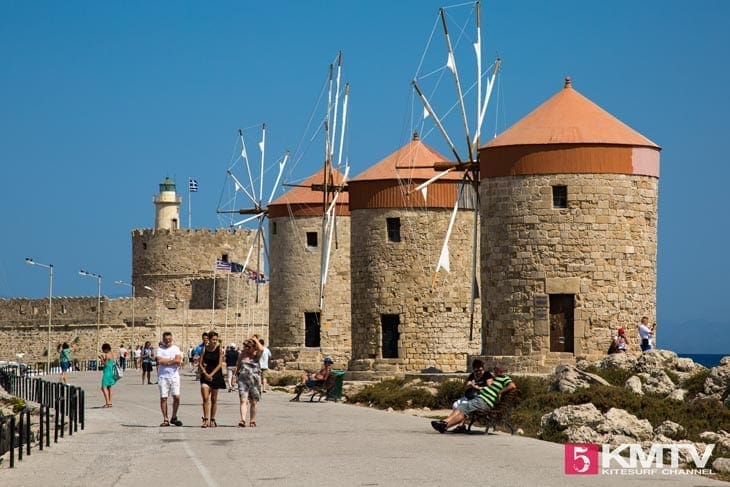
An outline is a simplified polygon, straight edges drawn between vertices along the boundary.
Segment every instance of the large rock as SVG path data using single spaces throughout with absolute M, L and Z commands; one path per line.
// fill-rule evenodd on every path
M 679 388 L 672 391 L 668 396 L 667 394 L 667 399 L 670 399 L 682 402 L 684 401 L 689 391 L 687 389 Z
M 599 368 L 608 369 L 618 369 L 632 371 L 636 369 L 637 361 L 637 357 L 634 355 L 626 353 L 617 353 L 608 355 L 595 365 Z
M 716 472 L 726 473 L 730 473 L 730 458 L 718 457 L 713 461 L 712 465 L 712 469 Z
M 640 420 L 635 416 L 622 409 L 611 408 L 604 416 L 604 420 L 596 426 L 596 432 L 612 435 L 622 435 L 627 436 L 639 441 L 646 440 L 652 437 L 653 429 L 651 424 L 647 419 Z
M 570 365 L 560 365 L 556 368 L 553 380 L 553 389 L 562 392 L 574 392 L 578 389 L 587 388 L 594 384 L 610 385 L 607 381 L 599 376 L 584 371 Z
M 643 385 L 643 391 L 646 393 L 650 393 L 665 396 L 671 393 L 676 387 L 664 370 L 660 369 L 655 369 L 650 372 Z
M 666 420 L 654 429 L 654 435 L 662 435 L 675 440 L 679 440 L 686 437 L 686 429 L 679 424 L 668 420 Z
M 666 350 L 650 350 L 639 355 L 636 365 L 636 371 L 650 373 L 655 370 L 666 369 L 675 370 L 679 361 L 676 353 Z
M 630 376 L 625 383 L 625 388 L 630 391 L 636 394 L 640 395 L 644 394 L 642 387 L 642 383 L 641 379 L 637 376 Z
M 730 357 L 723 357 L 719 366 L 710 369 L 710 373 L 704 384 L 704 393 L 709 396 L 720 400 L 730 385 Z
M 580 426 L 595 426 L 605 420 L 599 410 L 591 402 L 579 405 L 572 405 L 564 406 L 542 416 L 541 421 L 541 427 L 551 426 L 560 431 L 564 430 L 571 426 L 579 427 Z
M 608 443 L 609 439 L 607 435 L 599 433 L 589 426 L 582 425 L 580 426 L 570 426 L 563 431 L 570 443 L 584 443 L 599 444 Z

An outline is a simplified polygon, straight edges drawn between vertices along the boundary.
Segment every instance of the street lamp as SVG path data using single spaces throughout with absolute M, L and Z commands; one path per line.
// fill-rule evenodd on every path
M 46 373 L 50 373 L 51 338 L 52 314 L 52 305 L 53 283 L 53 264 L 44 264 L 36 262 L 31 258 L 26 258 L 25 261 L 27 265 L 35 265 L 49 269 L 49 297 L 48 320 L 48 327 L 47 334 L 48 332 L 47 343 L 47 356 Z
M 121 280 L 117 280 L 113 282 L 117 285 L 122 285 L 130 287 L 132 291 L 132 346 L 136 347 L 135 322 L 135 286 L 132 284 Z M 132 353 L 134 353 L 134 349 L 133 347 Z
M 100 349 L 100 342 L 99 338 L 100 330 L 100 309 L 101 295 L 102 277 L 101 275 L 89 272 L 82 269 L 79 271 L 79 275 L 93 278 L 97 279 L 98 283 L 97 313 L 96 348 L 98 352 Z

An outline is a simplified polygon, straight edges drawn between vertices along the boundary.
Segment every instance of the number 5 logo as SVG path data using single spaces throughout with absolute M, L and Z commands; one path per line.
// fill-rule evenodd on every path
M 564 444 L 565 475 L 587 475 L 598 474 L 598 445 L 594 444 Z

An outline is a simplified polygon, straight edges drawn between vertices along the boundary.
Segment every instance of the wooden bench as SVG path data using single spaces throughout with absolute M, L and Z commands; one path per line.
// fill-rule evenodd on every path
M 516 395 L 518 390 L 514 389 L 503 394 L 500 400 L 494 408 L 488 410 L 480 411 L 471 414 L 468 419 L 467 431 L 472 432 L 472 425 L 477 422 L 486 426 L 483 434 L 487 434 L 490 428 L 496 431 L 498 426 L 503 426 L 509 429 L 511 434 L 514 435 L 516 429 L 512 424 L 510 418 L 511 412 L 515 404 Z
M 321 402 L 323 398 L 326 399 L 331 391 L 335 386 L 336 378 L 334 374 L 331 373 L 324 382 L 309 389 L 305 384 L 298 384 L 295 389 L 295 397 L 290 400 L 290 402 L 298 402 L 301 395 L 306 389 L 312 392 L 309 402 L 313 402 L 315 397 L 318 396 L 318 402 Z

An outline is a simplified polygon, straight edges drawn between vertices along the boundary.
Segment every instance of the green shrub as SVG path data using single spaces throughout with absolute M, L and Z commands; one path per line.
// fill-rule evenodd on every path
M 592 366 L 585 369 L 585 371 L 599 376 L 606 380 L 610 385 L 623 387 L 627 379 L 632 376 L 633 372 L 616 368 L 599 368 Z
M 443 409 L 451 409 L 453 402 L 463 396 L 464 390 L 464 382 L 456 379 L 451 379 L 440 384 L 437 391 L 435 399 L 435 407 Z
M 674 371 L 669 369 L 664 369 L 664 371 L 670 379 L 675 385 L 679 385 L 680 383 L 680 378 L 678 374 Z
M 25 400 L 19 397 L 15 397 L 12 399 L 12 403 L 13 413 L 17 413 L 23 409 L 26 405 L 26 404 Z
M 360 391 L 352 395 L 347 397 L 348 402 L 365 403 L 383 409 L 391 408 L 399 410 L 410 408 L 435 407 L 435 397 L 430 391 L 424 388 L 408 386 L 405 379 L 388 379 L 375 384 L 369 385 Z
M 295 375 L 287 374 L 289 375 L 272 375 L 267 378 L 268 382 L 271 386 L 285 386 L 298 384 L 301 378 Z

